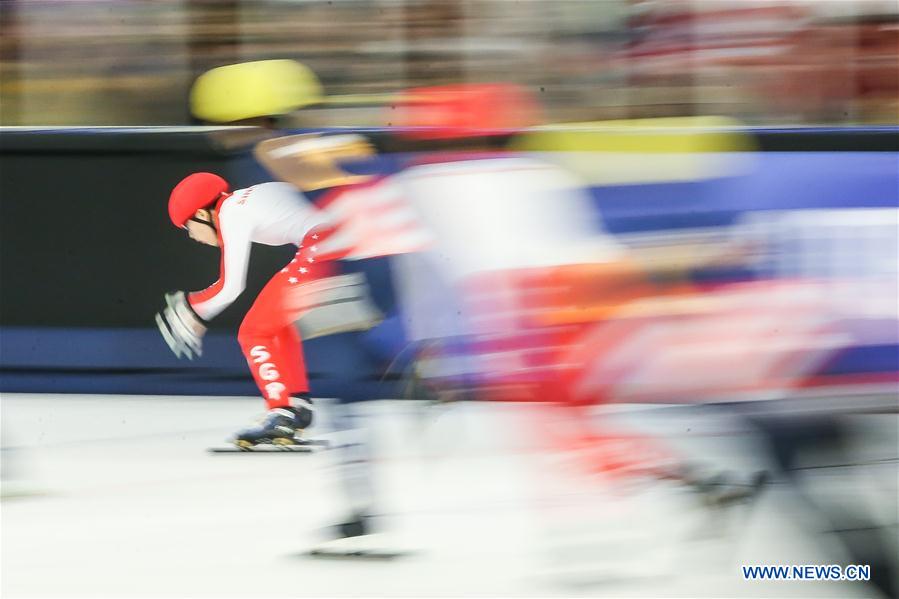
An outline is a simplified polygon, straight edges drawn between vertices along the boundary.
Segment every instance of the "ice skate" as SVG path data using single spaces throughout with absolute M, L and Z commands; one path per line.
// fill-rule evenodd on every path
M 752 503 L 762 491 L 769 475 L 764 471 L 759 471 L 751 474 L 748 478 L 744 477 L 741 479 L 731 472 L 721 472 L 687 481 L 688 485 L 699 494 L 703 503 L 706 507 L 720 509 L 738 505 Z
M 295 406 L 288 406 L 269 410 L 257 423 L 238 432 L 234 438 L 234 444 L 241 448 L 251 448 L 260 444 L 281 445 L 292 445 L 297 444 L 301 441 L 305 430 L 311 425 L 313 418 L 313 411 L 307 401 Z

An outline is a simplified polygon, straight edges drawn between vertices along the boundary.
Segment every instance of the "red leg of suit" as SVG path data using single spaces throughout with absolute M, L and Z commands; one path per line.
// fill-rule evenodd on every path
M 238 340 L 253 376 L 269 408 L 273 409 L 290 405 L 290 394 L 300 394 L 309 392 L 301 339 L 293 324 L 303 312 L 293 306 L 298 304 L 287 299 L 306 283 L 333 275 L 335 268 L 329 255 L 320 260 L 312 234 L 317 235 L 316 240 L 322 236 L 322 230 L 308 234 L 293 260 L 267 283 L 244 318 L 238 333 Z
M 289 405 L 290 394 L 309 392 L 300 340 L 286 314 L 281 308 L 281 297 L 286 279 L 278 274 L 266 285 L 243 320 L 238 333 L 238 340 L 253 376 L 270 409 Z

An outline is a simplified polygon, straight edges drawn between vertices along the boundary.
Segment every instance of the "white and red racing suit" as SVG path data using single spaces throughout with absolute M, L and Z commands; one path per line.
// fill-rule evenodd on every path
M 283 311 L 281 297 L 287 287 L 325 275 L 312 259 L 299 269 L 299 262 L 314 253 L 303 240 L 312 229 L 325 223 L 325 216 L 290 184 L 273 182 L 238 190 L 220 200 L 216 207 L 216 225 L 221 257 L 219 279 L 208 288 L 188 294 L 188 301 L 198 316 L 208 321 L 228 307 L 244 290 L 252 243 L 276 246 L 294 244 L 301 248 L 289 266 L 275 275 L 265 286 L 244 318 L 239 329 L 238 340 L 256 383 L 270 408 L 289 405 L 290 395 L 309 392 L 300 338 L 292 324 L 296 317 Z
M 277 182 L 265 183 L 238 190 L 220 200 L 216 207 L 216 225 L 221 256 L 220 277 L 207 289 L 188 294 L 188 301 L 198 316 L 208 321 L 229 306 L 244 290 L 252 243 L 276 246 L 294 244 L 299 247 L 293 259 L 266 284 L 243 319 L 238 334 L 238 341 L 255 380 L 270 409 L 288 405 L 291 395 L 308 393 L 309 389 L 300 336 L 293 324 L 313 302 L 296 300 L 308 283 L 332 276 L 336 273 L 335 259 L 357 259 L 412 251 L 421 245 L 414 228 L 388 181 L 373 179 L 367 182 L 337 188 L 320 202 L 325 208 L 320 210 L 290 184 Z

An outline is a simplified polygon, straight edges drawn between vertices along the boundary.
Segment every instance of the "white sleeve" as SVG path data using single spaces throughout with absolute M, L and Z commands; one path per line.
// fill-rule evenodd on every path
M 218 280 L 205 290 L 191 293 L 188 298 L 191 306 L 200 318 L 207 321 L 215 317 L 232 303 L 245 289 L 249 257 L 252 244 L 251 238 L 252 224 L 237 215 L 224 210 L 220 213 L 219 224 L 219 241 L 221 253 L 220 275 Z

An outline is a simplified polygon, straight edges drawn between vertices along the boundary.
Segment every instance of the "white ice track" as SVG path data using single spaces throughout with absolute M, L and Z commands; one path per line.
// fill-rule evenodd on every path
M 2 396 L 4 492 L 2 507 L 2 597 L 196 597 L 423 596 L 742 596 L 855 597 L 873 594 L 857 583 L 743 582 L 740 563 L 846 563 L 838 548 L 803 530 L 796 521 L 798 511 L 785 486 L 773 485 L 751 512 L 738 512 L 723 522 L 711 522 L 686 493 L 659 485 L 629 491 L 567 478 L 553 457 L 527 451 L 530 434 L 522 407 L 460 404 L 421 425 L 415 403 L 379 402 L 367 408 L 378 412 L 380 485 L 402 542 L 419 550 L 413 557 L 393 562 L 323 561 L 299 556 L 317 540 L 316 529 L 338 517 L 341 508 L 328 465 L 333 455 L 211 455 L 204 452 L 260 411 L 259 399 L 243 398 L 51 395 L 7 395 Z M 640 409 L 614 415 L 638 426 L 671 434 L 677 446 L 723 465 L 759 465 L 762 453 L 754 438 L 735 423 L 681 408 Z M 859 425 L 895 431 L 896 417 L 862 417 Z M 873 470 L 875 485 L 896 485 L 895 469 Z

